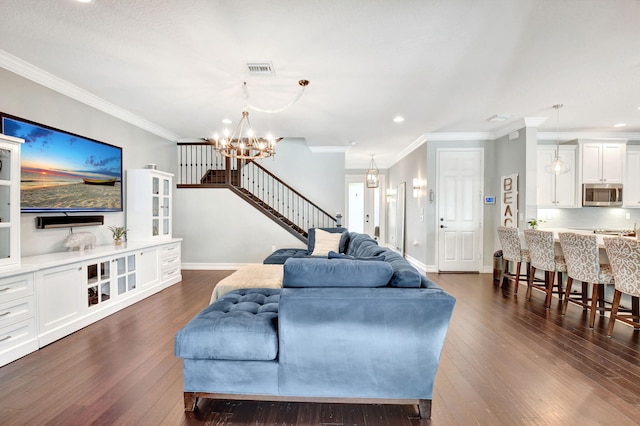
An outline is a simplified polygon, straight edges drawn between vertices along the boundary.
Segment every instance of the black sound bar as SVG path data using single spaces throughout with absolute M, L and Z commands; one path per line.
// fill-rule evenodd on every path
M 39 229 L 72 227 L 87 226 L 95 226 L 104 224 L 104 215 L 97 215 L 95 216 L 52 216 L 36 217 L 36 228 Z

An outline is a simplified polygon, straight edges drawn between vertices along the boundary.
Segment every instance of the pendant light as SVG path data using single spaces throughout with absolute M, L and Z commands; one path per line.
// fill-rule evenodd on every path
M 379 188 L 379 170 L 376 165 L 374 161 L 374 155 L 376 154 L 371 154 L 371 161 L 368 169 L 366 173 L 366 184 L 367 188 Z
M 563 104 L 558 104 L 553 106 L 557 112 L 557 122 L 556 145 L 556 151 L 554 160 L 549 164 L 545 167 L 545 171 L 552 174 L 556 175 L 560 175 L 571 171 L 567 163 L 560 159 L 559 154 L 559 137 L 560 139 L 559 130 L 559 111 L 563 106 Z

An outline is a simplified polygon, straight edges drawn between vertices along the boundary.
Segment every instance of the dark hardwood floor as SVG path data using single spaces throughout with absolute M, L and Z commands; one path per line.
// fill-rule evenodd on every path
M 557 299 L 553 300 L 550 312 L 544 310 L 544 294 L 535 290 L 531 301 L 525 301 L 525 286 L 521 285 L 517 298 L 493 284 L 491 275 L 429 274 L 431 278 L 458 299 L 445 345 L 435 387 L 432 418 L 434 425 L 518 425 L 522 424 L 561 425 L 639 424 L 640 420 L 640 333 L 621 323 L 616 324 L 612 339 L 606 339 L 606 320 L 598 317 L 594 330 L 587 329 L 587 316 L 578 306 L 569 306 L 566 317 L 561 317 Z M 183 412 L 181 361 L 173 356 L 173 336 L 184 324 L 207 304 L 214 284 L 231 272 L 217 271 L 183 271 L 183 282 L 12 363 L 0 369 L 0 425 L 87 425 L 91 424 L 148 425 L 417 425 L 415 407 L 366 405 L 213 401 L 201 400 L 195 413 Z

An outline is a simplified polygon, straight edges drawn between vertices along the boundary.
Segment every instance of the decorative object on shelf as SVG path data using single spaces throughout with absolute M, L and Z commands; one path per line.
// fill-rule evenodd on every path
M 563 104 L 557 104 L 552 107 L 555 108 L 557 112 L 557 122 L 556 145 L 556 154 L 554 160 L 550 164 L 545 167 L 545 171 L 552 174 L 556 175 L 560 175 L 571 171 L 567 163 L 560 159 L 559 154 L 559 138 L 560 140 L 559 131 L 559 111 L 563 106 Z
M 275 154 L 275 145 L 283 138 L 275 138 L 269 135 L 265 138 L 261 137 L 257 137 L 251 126 L 249 118 L 249 111 L 243 110 L 241 119 L 233 133 L 229 134 L 229 132 L 226 128 L 221 139 L 217 133 L 213 137 L 214 145 L 216 150 L 226 157 L 245 159 L 255 159 L 268 158 Z
M 527 223 L 531 229 L 537 229 L 538 226 L 542 223 L 544 223 L 544 221 L 540 219 L 532 218 Z
M 126 235 L 128 230 L 124 227 L 116 226 L 109 226 L 110 231 L 111 230 L 114 241 L 116 245 L 121 245 L 122 243 L 122 238 L 127 236 Z
M 96 243 L 96 238 L 94 234 L 87 232 L 81 232 L 75 233 L 71 232 L 64 240 L 64 246 L 70 251 L 71 251 L 77 248 L 82 251 L 86 248 L 91 249 L 95 247 Z
M 371 161 L 369 165 L 369 168 L 366 173 L 366 182 L 367 188 L 379 188 L 379 170 L 376 165 L 374 159 L 375 154 L 371 154 Z

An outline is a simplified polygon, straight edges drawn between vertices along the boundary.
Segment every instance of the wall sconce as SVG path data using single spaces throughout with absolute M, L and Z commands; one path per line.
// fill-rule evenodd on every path
M 387 190 L 386 188 L 386 199 L 387 203 L 388 203 L 392 202 L 394 198 L 397 193 L 397 190 L 392 188 L 388 188 Z
M 415 198 L 419 198 L 420 196 L 421 189 L 423 182 L 418 178 L 413 178 L 413 197 Z

